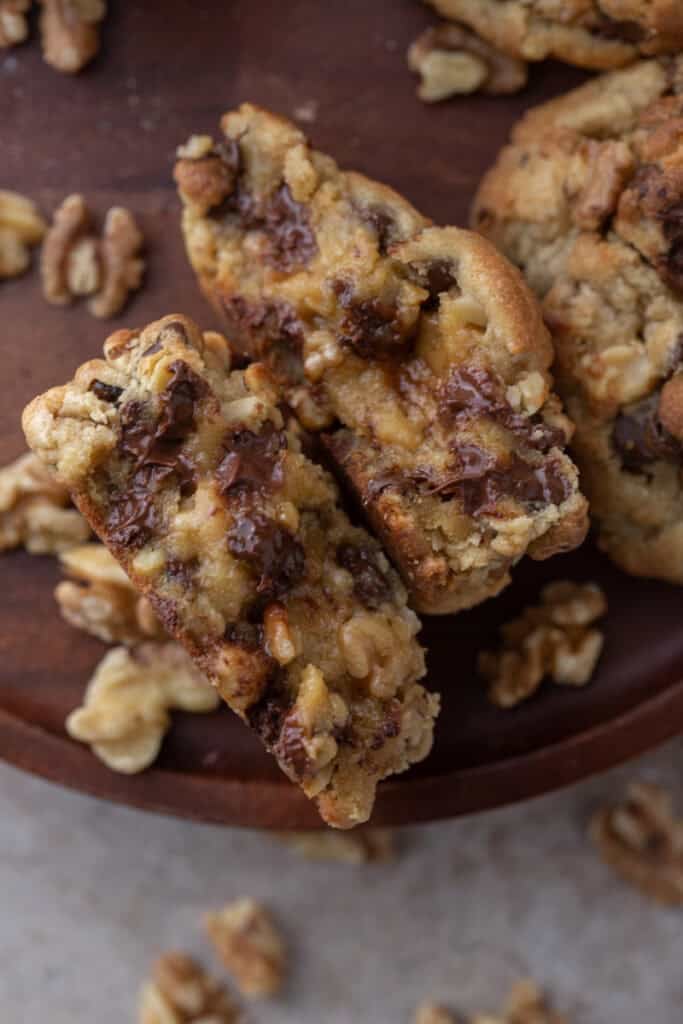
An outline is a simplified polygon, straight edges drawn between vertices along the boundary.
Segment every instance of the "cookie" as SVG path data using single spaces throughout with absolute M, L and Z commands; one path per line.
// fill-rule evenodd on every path
M 168 632 L 181 642 L 230 705 L 258 734 L 286 774 L 315 801 L 328 824 L 346 828 L 368 819 L 378 781 L 424 758 L 430 749 L 438 700 L 416 681 L 424 675 L 424 654 L 416 639 L 420 621 L 406 606 L 406 592 L 375 541 L 362 529 L 352 526 L 339 506 L 337 489 L 330 475 L 302 452 L 299 430 L 279 408 L 277 391 L 265 367 L 255 363 L 245 370 L 232 370 L 229 346 L 219 334 L 202 332 L 183 316 L 169 316 L 140 331 L 118 331 L 105 342 L 105 358 L 81 365 L 72 382 L 36 398 L 24 412 L 24 427 L 29 443 L 70 490 L 77 505 L 151 605 Z
M 580 543 L 586 528 L 585 501 L 579 493 L 575 468 L 563 450 L 572 428 L 550 386 L 552 349 L 536 303 L 517 271 L 488 243 L 472 233 L 454 228 L 435 228 L 396 192 L 359 174 L 341 171 L 331 158 L 313 150 L 295 124 L 248 104 L 224 117 L 219 141 L 195 136 L 182 151 L 175 173 L 184 206 L 183 227 L 189 255 L 202 287 L 247 355 L 267 362 L 304 427 L 317 433 L 408 586 L 414 608 L 431 613 L 453 612 L 498 593 L 509 581 L 510 569 L 525 553 L 539 559 Z
M 619 565 L 631 573 L 683 583 L 683 77 L 683 58 L 646 61 L 603 77 L 527 113 L 513 130 L 512 139 L 482 183 L 473 209 L 473 224 L 520 266 L 541 299 L 545 317 L 554 334 L 558 386 L 577 429 L 572 445 L 599 532 L 599 543 Z
M 679 0 L 426 0 L 439 14 L 468 26 L 488 42 L 508 54 L 529 61 L 554 58 L 589 69 L 608 70 L 623 67 L 642 57 L 677 52 L 683 48 L 683 6 Z

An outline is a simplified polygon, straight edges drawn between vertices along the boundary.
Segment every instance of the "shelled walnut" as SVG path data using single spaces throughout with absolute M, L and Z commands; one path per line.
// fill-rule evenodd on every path
M 130 774 L 142 771 L 156 759 L 164 736 L 171 724 L 170 709 L 202 713 L 214 710 L 220 702 L 217 692 L 199 671 L 181 647 L 172 643 L 161 644 L 149 642 L 136 648 L 116 647 L 109 651 L 99 664 L 87 687 L 83 705 L 69 715 L 66 722 L 67 731 L 74 738 L 91 745 L 95 754 L 114 771 Z
M 106 15 L 107 6 L 105 0 L 40 0 L 42 10 L 40 22 L 44 60 L 57 70 L 66 73 L 75 73 L 79 71 L 94 58 L 100 48 L 99 25 Z
M 492 702 L 502 708 L 512 707 L 533 694 L 546 676 L 563 685 L 582 686 L 590 680 L 602 650 L 604 637 L 601 631 L 591 627 L 607 610 L 606 597 L 596 584 L 579 584 L 568 581 L 556 581 L 542 589 L 540 605 L 526 608 L 521 616 L 503 625 L 501 629 L 503 648 L 498 652 L 482 651 L 478 660 L 479 671 L 490 682 L 489 695 Z
M 30 247 L 37 245 L 42 239 L 46 231 L 47 227 L 35 204 L 29 199 L 13 191 L 0 190 L 0 279 L 18 276 L 26 271 L 30 264 Z M 0 19 L 0 33 L 2 23 Z
M 122 207 L 113 207 L 107 213 L 101 238 L 95 234 L 91 213 L 82 195 L 74 194 L 66 198 L 56 211 L 42 248 L 41 267 L 44 295 L 48 302 L 57 305 L 66 305 L 78 297 L 90 296 L 89 310 L 97 318 L 107 318 L 115 315 L 123 308 L 130 292 L 140 287 L 145 265 L 139 254 L 144 240 L 132 214 Z
M 671 797 L 655 784 L 634 783 L 629 786 L 626 800 L 620 805 L 601 809 L 593 816 L 590 827 L 590 835 L 602 858 L 622 876 L 656 901 L 671 905 L 683 905 L 683 819 L 674 816 Z
M 273 996 L 282 986 L 285 968 L 285 947 L 271 917 L 264 907 L 249 899 L 243 899 L 227 905 L 221 911 L 208 914 L 205 920 L 206 930 L 220 960 L 233 976 L 241 992 L 250 997 Z
M 238 1024 L 242 1017 L 241 1012 L 225 987 L 212 977 L 192 958 L 182 953 L 170 952 L 160 957 L 154 966 L 152 976 L 141 991 L 138 1008 L 138 1024 Z
M 479 91 L 492 94 L 512 93 L 520 90 L 527 82 L 527 67 L 525 62 L 500 51 L 471 31 L 455 24 L 442 23 L 424 31 L 410 46 L 407 57 L 409 68 L 422 76 L 417 97 L 426 102 L 435 102 L 457 95 Z
M 148 600 L 139 594 L 119 565 L 104 545 L 94 542 L 71 548 L 62 554 L 60 560 L 65 573 L 73 579 L 60 581 L 55 590 L 55 596 L 63 617 L 69 624 L 94 636 L 106 643 L 133 645 L 147 640 L 164 638 L 165 633 Z
M 0 552 L 23 545 L 32 554 L 57 553 L 84 542 L 90 536 L 90 529 L 78 511 L 69 507 L 70 499 L 67 490 L 58 483 L 39 458 L 31 453 L 27 453 L 5 467 L 0 468 Z
M 5 48 L 16 45 L 24 41 L 28 35 L 28 24 L 26 15 L 29 9 L 31 0 L 0 0 L 0 48 Z

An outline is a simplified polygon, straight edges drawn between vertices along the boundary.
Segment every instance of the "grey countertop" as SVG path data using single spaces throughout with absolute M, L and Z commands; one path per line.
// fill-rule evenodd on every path
M 305 861 L 264 834 L 190 824 L 109 805 L 0 767 L 0 1023 L 10 1024 L 133 1024 L 136 993 L 155 954 L 174 947 L 211 957 L 198 928 L 203 912 L 233 898 L 247 895 L 269 904 L 281 924 L 291 949 L 292 970 L 285 996 L 275 1002 L 254 1004 L 249 1020 L 270 1024 L 411 1024 L 414 1005 L 429 996 L 467 1012 L 497 1009 L 513 979 L 528 973 L 545 985 L 572 1024 L 681 1024 L 683 1009 L 681 962 L 683 918 L 679 912 L 656 907 L 609 873 L 586 842 L 585 825 L 593 807 L 621 796 L 625 783 L 636 776 L 660 781 L 681 798 L 683 741 L 679 740 L 644 758 L 567 791 L 477 817 L 401 831 L 398 858 L 392 863 L 359 866 Z

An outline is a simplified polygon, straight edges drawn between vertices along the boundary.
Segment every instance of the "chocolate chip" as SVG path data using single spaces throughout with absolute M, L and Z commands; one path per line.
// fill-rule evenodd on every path
M 375 609 L 390 599 L 392 595 L 392 588 L 390 580 L 377 564 L 377 553 L 369 547 L 345 542 L 337 547 L 336 560 L 339 565 L 350 573 L 353 578 L 353 590 L 358 599 L 368 608 Z
M 171 380 L 161 395 L 161 412 L 156 431 L 155 439 L 167 442 L 184 442 L 195 427 L 195 403 L 208 393 L 208 385 L 184 361 L 176 360 L 169 367 L 172 376 Z
M 265 262 L 283 271 L 288 272 L 297 267 L 306 265 L 317 251 L 317 244 L 310 223 L 308 211 L 304 205 L 295 201 L 288 186 L 284 183 L 274 194 L 267 204 L 263 218 L 263 224 L 253 225 L 262 228 L 268 236 L 269 248 L 264 257 Z
M 296 371 L 301 376 L 301 358 L 300 353 L 303 341 L 303 332 L 301 323 L 292 307 L 284 302 L 276 301 L 251 302 L 237 295 L 222 298 L 221 303 L 230 333 L 253 355 L 258 358 L 267 357 L 272 350 L 293 353 L 292 362 L 300 368 Z
M 376 233 L 377 239 L 378 250 L 381 255 L 386 255 L 389 246 L 397 228 L 396 222 L 388 212 L 379 206 L 375 206 L 367 208 L 358 208 L 359 217 Z
M 271 600 L 283 596 L 299 583 L 305 572 L 305 556 L 303 546 L 292 533 L 256 510 L 250 510 L 241 515 L 228 534 L 228 548 L 235 557 L 248 563 L 259 576 L 257 590 L 259 594 Z
M 271 491 L 282 486 L 283 478 L 283 454 L 287 447 L 286 432 L 277 429 L 271 421 L 267 421 L 258 433 L 244 429 L 229 433 L 222 444 L 226 451 L 216 470 L 216 475 L 221 493 L 225 496 L 237 492 L 260 492 Z
M 145 543 L 161 523 L 161 511 L 154 499 L 174 470 L 168 467 L 155 465 L 143 465 L 137 469 L 133 475 L 126 483 L 125 491 L 120 496 L 114 495 L 110 497 L 110 509 L 107 518 L 107 530 L 112 543 L 122 547 L 138 547 Z
M 626 408 L 616 419 L 612 434 L 612 443 L 619 456 L 624 468 L 631 472 L 645 472 L 648 466 L 657 460 L 674 461 L 678 462 L 683 461 L 683 449 L 677 440 L 666 431 L 658 416 L 659 396 L 658 391 L 639 402 Z
M 339 338 L 341 344 L 351 347 L 363 358 L 378 358 L 402 352 L 407 339 L 398 318 L 398 311 L 395 305 L 376 299 L 356 299 L 352 285 L 342 280 L 334 281 L 332 287 L 345 313 L 340 325 Z
M 123 388 L 100 381 L 96 379 L 92 381 L 89 390 L 93 392 L 98 399 L 114 404 L 116 403 L 123 392 Z
M 639 22 L 629 19 L 615 19 L 605 14 L 600 14 L 598 22 L 592 30 L 595 34 L 604 39 L 623 41 L 635 45 L 643 41 L 647 36 L 646 30 Z

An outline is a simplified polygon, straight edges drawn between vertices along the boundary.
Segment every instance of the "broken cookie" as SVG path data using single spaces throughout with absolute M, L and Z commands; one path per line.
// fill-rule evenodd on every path
M 455 228 L 436 229 L 398 194 L 358 174 L 341 171 L 330 158 L 311 149 L 301 131 L 290 122 L 248 104 L 222 118 L 222 136 L 213 144 L 206 137 L 177 163 L 175 173 L 184 205 L 183 227 L 189 254 L 202 286 L 248 355 L 265 360 L 304 427 L 318 431 L 337 469 L 345 476 L 408 586 L 417 610 L 450 613 L 498 593 L 509 581 L 510 569 L 525 553 L 540 559 L 579 544 L 586 531 L 586 505 L 579 492 L 576 469 L 563 451 L 572 429 L 550 387 L 551 346 L 536 305 L 517 272 L 478 236 Z M 362 569 L 356 552 L 348 556 Z
M 171 315 L 141 331 L 119 331 L 105 342 L 105 359 L 84 364 L 71 383 L 37 398 L 24 413 L 24 426 L 30 443 L 72 493 L 74 500 L 152 606 L 167 631 L 183 643 L 232 708 L 255 730 L 289 777 L 299 783 L 329 823 L 346 828 L 369 818 L 377 781 L 427 756 L 439 701 L 416 682 L 424 673 L 424 655 L 416 639 L 420 621 L 406 606 L 406 592 L 375 541 L 363 530 L 352 526 L 340 508 L 332 477 L 303 454 L 299 430 L 279 407 L 279 395 L 267 368 L 255 363 L 243 371 L 232 371 L 229 344 L 218 334 L 201 332 L 187 318 Z

